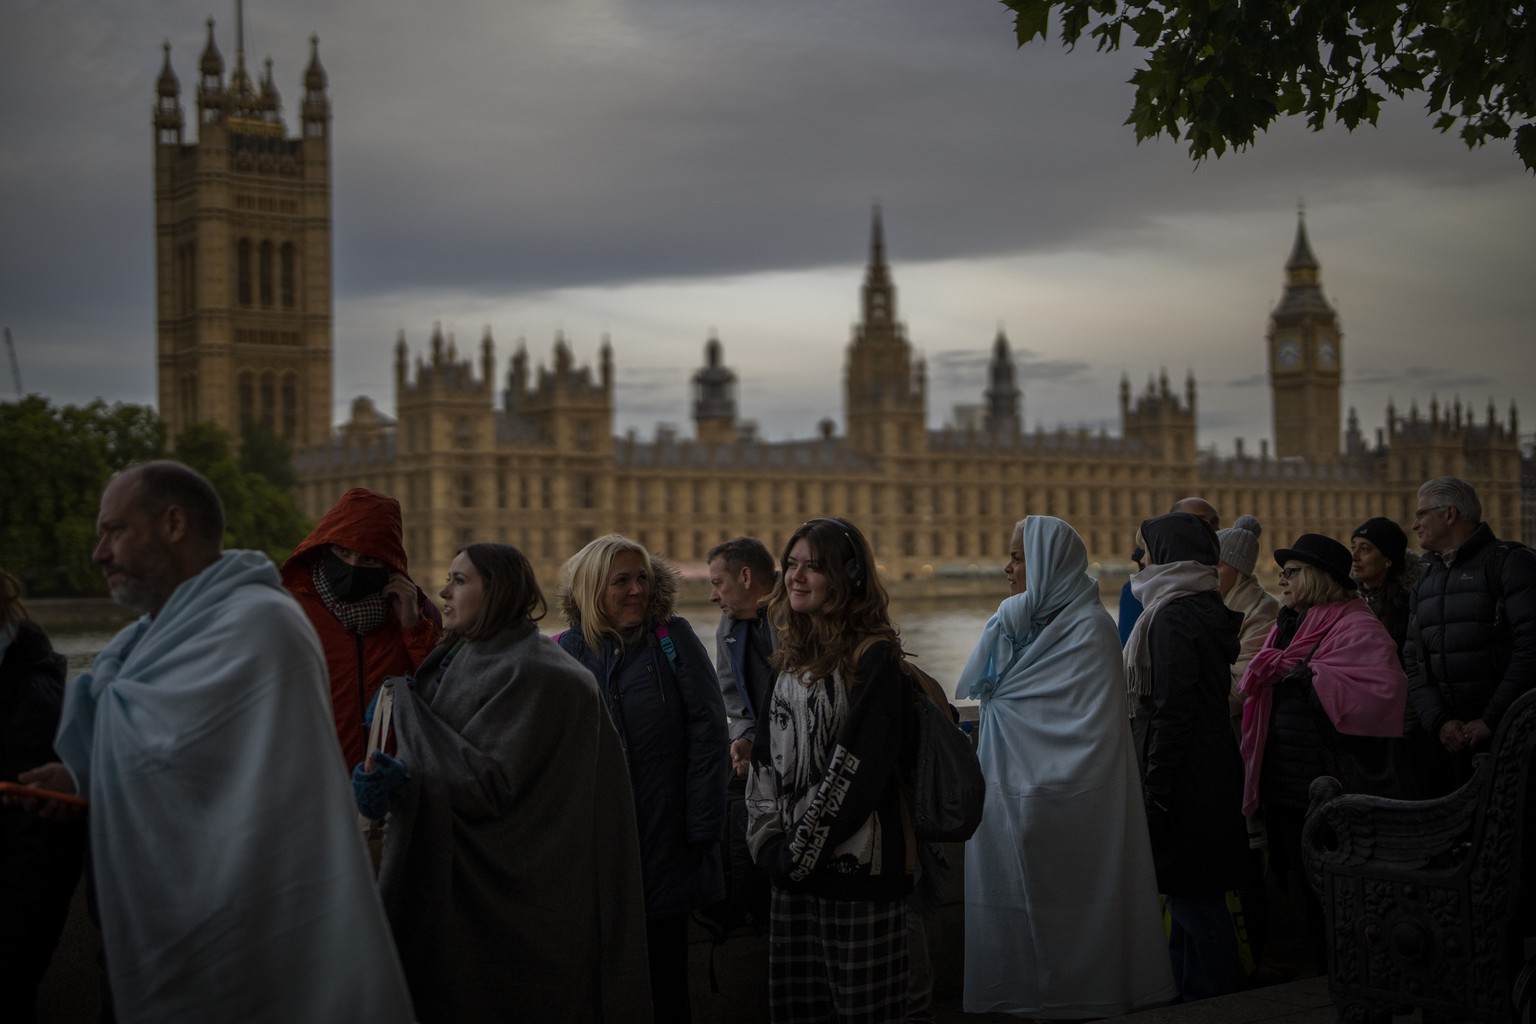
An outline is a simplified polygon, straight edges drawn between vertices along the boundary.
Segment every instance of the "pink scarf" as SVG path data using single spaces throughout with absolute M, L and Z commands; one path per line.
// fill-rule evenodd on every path
M 1272 712 L 1272 687 L 1300 662 L 1307 658 L 1313 673 L 1312 686 L 1337 731 L 1347 735 L 1389 737 L 1401 736 L 1408 684 L 1398 660 L 1395 642 L 1362 599 L 1351 597 L 1342 602 L 1314 607 L 1307 611 L 1298 630 L 1286 650 L 1274 648 L 1277 627 L 1272 628 L 1262 650 L 1253 658 L 1237 689 L 1247 696 L 1242 715 L 1241 750 L 1245 766 L 1244 813 L 1252 816 L 1259 803 L 1259 780 Z

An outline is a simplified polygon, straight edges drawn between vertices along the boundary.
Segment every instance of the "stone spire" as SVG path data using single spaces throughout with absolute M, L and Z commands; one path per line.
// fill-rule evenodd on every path
M 870 253 L 863 289 L 863 308 L 864 322 L 868 325 L 891 323 L 895 317 L 895 292 L 885 254 L 881 208 L 877 203 L 873 208 Z

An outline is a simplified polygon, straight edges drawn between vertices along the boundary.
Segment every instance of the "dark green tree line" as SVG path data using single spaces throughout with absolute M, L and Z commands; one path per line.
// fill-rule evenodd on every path
M 17 402 L 0 403 L 0 564 L 22 580 L 29 594 L 40 596 L 105 594 L 101 572 L 91 563 L 100 493 L 111 475 L 132 464 L 166 456 L 166 427 L 151 408 L 121 403 L 58 407 L 35 394 Z M 280 562 L 309 529 L 293 495 L 296 481 L 289 445 L 262 425 L 251 428 L 237 456 L 228 433 L 208 423 L 188 428 L 177 440 L 175 457 L 208 476 L 220 493 L 227 515 L 226 546 L 261 549 Z

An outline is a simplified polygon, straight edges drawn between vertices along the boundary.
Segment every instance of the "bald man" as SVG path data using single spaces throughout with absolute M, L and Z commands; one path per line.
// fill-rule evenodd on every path
M 1204 521 L 1214 532 L 1220 529 L 1220 519 L 1216 508 L 1208 501 L 1199 497 L 1187 497 L 1178 501 L 1169 509 L 1169 513 L 1187 513 L 1192 514 Z

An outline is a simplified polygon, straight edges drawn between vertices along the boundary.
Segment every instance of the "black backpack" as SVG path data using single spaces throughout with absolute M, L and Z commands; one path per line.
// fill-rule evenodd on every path
M 919 842 L 964 842 L 973 836 L 983 815 L 986 785 L 969 735 L 960 729 L 957 713 L 937 681 L 922 669 L 903 658 L 901 668 L 912 684 L 912 700 L 915 722 L 912 734 L 908 776 L 915 834 Z

